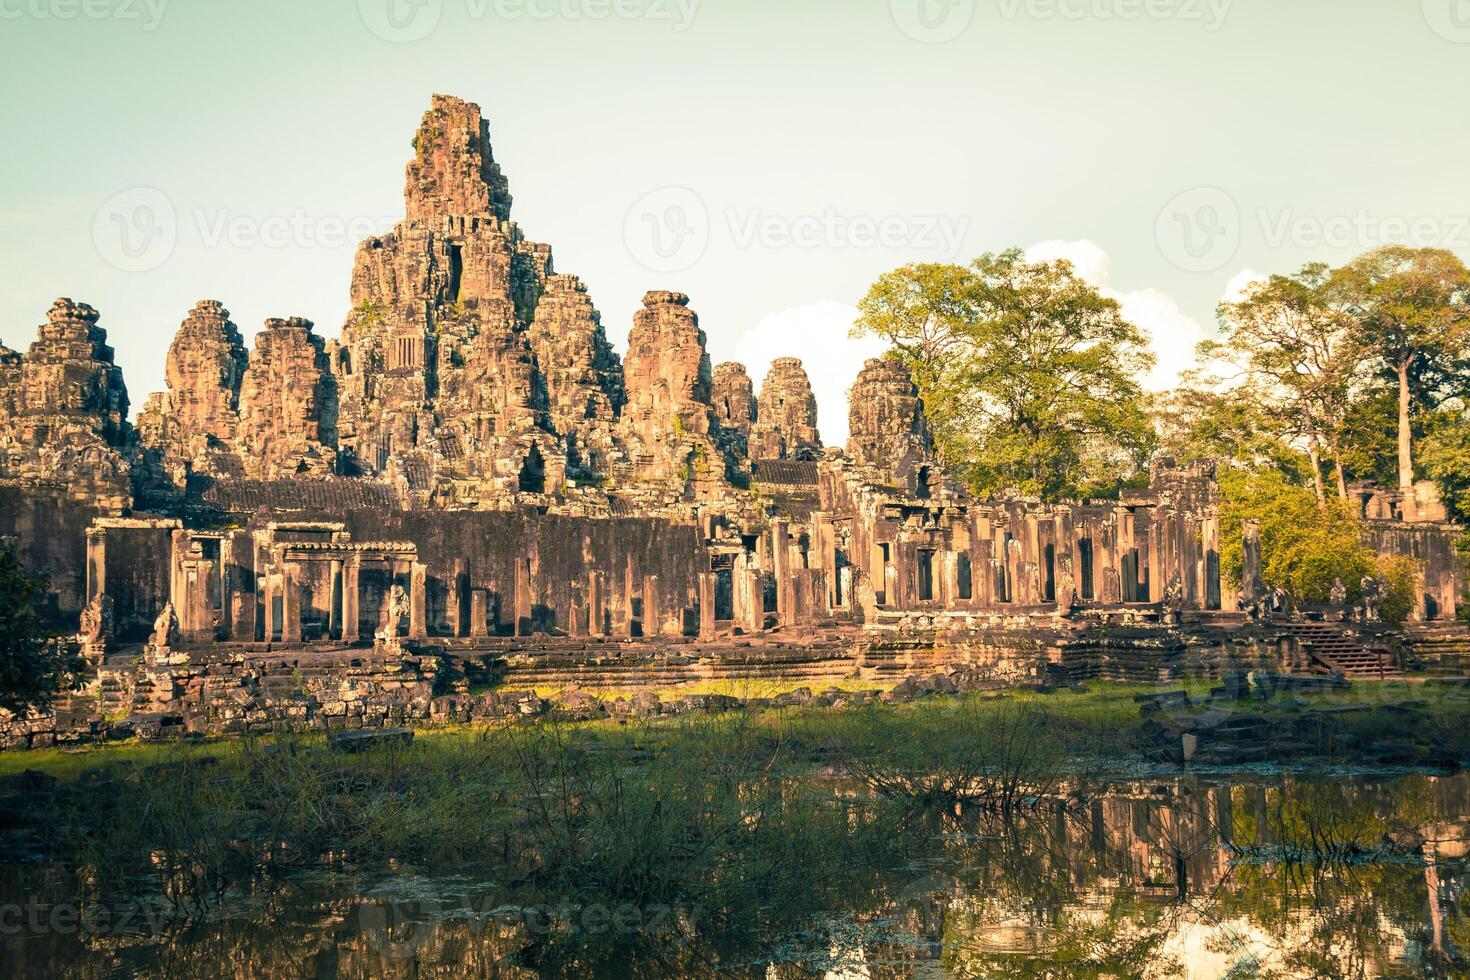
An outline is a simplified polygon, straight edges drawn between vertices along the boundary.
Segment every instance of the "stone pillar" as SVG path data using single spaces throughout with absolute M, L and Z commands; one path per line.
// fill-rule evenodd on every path
M 361 556 L 354 553 L 342 567 L 342 620 L 341 637 L 345 643 L 356 643 L 360 638 L 360 599 L 359 584 L 361 564 Z
M 514 618 L 515 636 L 530 636 L 532 625 L 532 605 L 530 563 L 528 558 L 518 556 L 515 561 L 514 600 Z
M 588 570 L 588 592 L 589 634 L 594 637 L 601 637 L 606 635 L 606 601 L 603 572 L 595 570 Z
M 274 642 L 274 638 L 278 624 L 275 601 L 279 593 L 279 576 L 272 571 L 263 575 L 262 586 L 263 624 L 260 638 L 267 643 Z
M 764 595 L 760 571 L 753 569 L 748 569 L 745 574 L 746 598 L 745 611 L 745 624 L 748 632 L 758 632 L 763 630 L 765 622 Z
M 465 564 L 463 559 L 457 559 L 454 564 L 452 583 L 448 590 L 446 602 L 446 613 L 450 635 L 457 637 L 464 635 L 465 631 L 463 621 L 463 590 L 465 582 Z
M 91 527 L 86 530 L 86 575 L 87 579 L 86 588 L 88 603 L 106 590 L 106 537 L 105 528 Z
M 283 589 L 283 608 L 282 643 L 287 644 L 298 644 L 302 642 L 301 621 L 299 567 L 296 562 L 284 562 L 282 575 Z
M 1241 591 L 1247 600 L 1252 600 L 1260 597 L 1264 590 L 1262 578 L 1260 523 L 1255 520 L 1245 520 L 1243 524 L 1243 560 L 1241 582 Z
M 1148 598 L 1151 603 L 1160 601 L 1168 584 L 1168 562 L 1165 553 L 1167 546 L 1167 538 L 1159 509 L 1155 508 L 1150 515 L 1151 519 L 1148 533 L 1149 551 L 1148 565 L 1149 573 L 1149 591 Z
M 343 560 L 334 558 L 330 563 L 330 577 L 328 595 L 328 637 L 333 639 L 340 638 L 342 631 L 342 620 L 343 602 L 342 595 L 343 573 Z
M 699 636 L 704 639 L 710 639 L 716 635 L 716 573 L 709 571 L 698 574 L 700 619 Z
M 488 594 L 485 589 L 477 588 L 471 590 L 470 599 L 470 613 L 469 636 L 476 638 L 483 638 L 489 636 L 489 627 L 488 623 L 489 609 Z
M 426 604 L 426 566 L 417 561 L 410 564 L 410 583 L 409 606 L 410 611 L 409 632 L 409 639 L 423 639 L 427 637 Z
M 787 521 L 778 519 L 772 522 L 770 534 L 771 566 L 775 580 L 777 601 L 776 622 L 778 626 L 791 623 L 792 591 L 792 578 L 789 557 L 789 529 Z
M 643 632 L 646 637 L 660 636 L 663 631 L 661 600 L 659 592 L 659 578 L 656 574 L 643 577 Z

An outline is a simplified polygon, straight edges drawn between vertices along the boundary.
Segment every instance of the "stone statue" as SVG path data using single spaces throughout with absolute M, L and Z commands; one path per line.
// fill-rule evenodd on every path
M 1339 611 L 1343 610 L 1346 606 L 1347 600 L 1347 591 L 1346 587 L 1340 578 L 1335 578 L 1330 594 L 1330 603 L 1333 609 Z
M 1290 613 L 1292 605 L 1290 596 L 1279 585 L 1271 590 L 1269 600 L 1270 609 L 1272 613 L 1282 615 Z
M 1164 625 L 1172 627 L 1180 625 L 1182 621 L 1182 611 L 1184 607 L 1184 589 L 1180 577 L 1176 574 L 1166 587 L 1162 597 L 1162 621 Z
M 81 618 L 81 627 L 79 638 L 84 645 L 92 646 L 103 645 L 110 639 L 113 631 L 113 599 L 105 593 L 100 593 L 91 600 L 83 612 Z
M 1264 604 L 1260 598 L 1249 594 L 1245 587 L 1237 591 L 1237 604 L 1240 611 L 1244 613 L 1248 622 L 1258 622 L 1264 618 Z
M 402 586 L 396 584 L 392 587 L 384 607 L 383 615 L 380 626 L 375 635 L 375 640 L 389 647 L 397 647 L 401 644 L 399 635 L 402 622 L 409 614 L 409 596 Z
M 163 649 L 170 648 L 178 641 L 180 626 L 174 605 L 171 601 L 166 604 L 155 621 L 153 632 L 148 642 L 152 647 Z
M 1361 582 L 1361 618 L 1363 623 L 1375 623 L 1380 621 L 1384 596 L 1384 590 L 1381 582 L 1373 576 L 1365 576 Z

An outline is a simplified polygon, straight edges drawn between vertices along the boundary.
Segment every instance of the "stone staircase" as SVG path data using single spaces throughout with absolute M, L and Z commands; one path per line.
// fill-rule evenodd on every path
M 1358 640 L 1338 626 L 1331 623 L 1310 621 L 1289 624 L 1286 628 L 1302 645 L 1317 670 L 1352 677 L 1371 678 L 1404 676 L 1391 654 L 1384 651 L 1365 648 Z

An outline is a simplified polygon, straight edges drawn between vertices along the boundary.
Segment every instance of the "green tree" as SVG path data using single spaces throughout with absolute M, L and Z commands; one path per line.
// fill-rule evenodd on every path
M 1157 442 L 1138 377 L 1154 364 L 1143 333 L 1122 316 L 1120 306 L 1077 276 L 1068 261 L 1029 263 L 1018 249 L 979 257 L 968 270 L 954 266 L 911 266 L 882 276 L 862 302 L 855 333 L 885 337 L 916 379 L 945 461 L 981 495 L 1010 489 L 1051 499 L 1108 493 L 1143 470 Z
M 1353 602 L 1360 598 L 1362 578 L 1376 574 L 1376 558 L 1362 540 L 1360 526 L 1341 502 L 1333 501 L 1322 508 L 1311 490 L 1291 483 L 1278 472 L 1253 473 L 1227 468 L 1219 473 L 1221 496 L 1221 574 L 1233 583 L 1241 580 L 1243 563 L 1242 528 L 1246 519 L 1260 522 L 1262 577 L 1269 587 L 1280 587 L 1300 601 L 1321 605 L 1329 601 L 1334 580 L 1342 579 Z
M 38 607 L 46 591 L 45 580 L 27 573 L 18 555 L 13 549 L 0 547 L 0 709 L 21 716 L 49 706 L 57 695 L 69 685 L 70 675 L 67 666 L 51 647 L 38 615 Z
M 1238 392 L 1223 392 L 1212 386 L 1187 383 L 1179 388 L 1155 396 L 1154 407 L 1160 454 L 1182 462 L 1216 461 L 1252 471 L 1277 471 L 1297 484 L 1309 480 L 1309 460 L 1303 452 L 1291 445 L 1290 426 L 1283 424 L 1282 418 L 1255 399 L 1241 397 Z
M 1459 403 L 1431 415 L 1425 428 L 1426 434 L 1421 442 L 1420 455 L 1426 475 L 1435 481 L 1453 516 L 1462 521 L 1470 521 L 1470 414 Z
M 1325 264 L 1309 264 L 1293 275 L 1276 275 L 1251 287 L 1240 301 L 1222 303 L 1218 315 L 1226 332 L 1224 341 L 1201 344 L 1201 358 L 1229 366 L 1236 399 L 1250 402 L 1292 427 L 1294 436 L 1304 442 L 1311 465 L 1311 479 L 1319 504 L 1325 506 L 1326 496 L 1320 467 L 1324 454 L 1332 460 L 1338 499 L 1347 500 L 1342 448 L 1353 394 L 1360 387 L 1364 352 L 1352 320 L 1333 302 L 1335 293 L 1330 271 Z
M 1409 489 L 1415 482 L 1412 427 L 1415 381 L 1423 393 L 1455 383 L 1456 369 L 1470 345 L 1470 272 L 1454 253 L 1441 249 L 1413 249 L 1402 246 L 1386 246 L 1362 256 L 1334 274 L 1332 287 L 1342 307 L 1353 317 L 1357 339 L 1395 380 L 1398 392 L 1397 431 L 1398 480 L 1400 488 Z

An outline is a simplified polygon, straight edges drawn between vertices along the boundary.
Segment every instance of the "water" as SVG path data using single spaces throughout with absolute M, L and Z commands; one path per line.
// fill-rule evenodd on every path
M 43 899 L 65 876 L 44 865 L 10 869 L 0 886 L 0 975 L 7 977 L 487 977 L 588 976 L 875 977 L 1345 977 L 1470 975 L 1470 921 L 1462 897 L 1469 879 L 1470 776 L 1336 774 L 1165 778 L 1116 782 L 1095 800 L 1041 804 L 1010 824 L 979 814 L 947 814 L 907 829 L 921 844 L 905 867 L 881 869 L 828 907 L 760 913 L 737 929 L 724 929 L 718 909 L 690 906 L 586 906 L 563 900 L 527 905 L 489 869 L 434 874 L 408 868 L 319 870 L 255 884 L 193 918 L 145 897 L 72 917 L 75 909 Z

